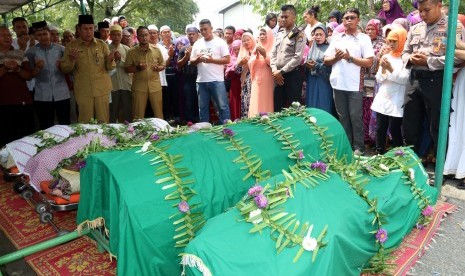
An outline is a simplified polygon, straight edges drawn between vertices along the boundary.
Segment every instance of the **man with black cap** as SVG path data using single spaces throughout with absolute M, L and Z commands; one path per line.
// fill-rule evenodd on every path
M 50 30 L 46 21 L 32 23 L 32 27 L 35 36 L 39 43 L 29 49 L 26 53 L 29 63 L 32 75 L 36 80 L 35 84 L 34 103 L 35 110 L 39 123 L 39 129 L 45 129 L 54 125 L 56 115 L 59 125 L 70 125 L 70 92 L 66 82 L 65 76 L 60 70 L 60 60 L 63 56 L 65 48 L 58 44 L 52 43 Z
M 104 21 L 105 22 L 100 22 L 97 24 L 98 28 L 98 31 L 100 35 L 100 39 L 104 41 L 105 43 L 109 44 L 111 43 L 110 36 L 110 27 L 108 22 Z
M 111 79 L 107 71 L 115 68 L 114 54 L 102 40 L 94 38 L 94 21 L 92 15 L 79 15 L 79 23 L 80 37 L 66 45 L 64 56 L 61 63 L 61 68 L 64 73 L 74 73 L 74 90 L 79 113 L 78 121 L 81 123 L 89 123 L 94 117 L 100 122 L 109 123 L 109 100 L 112 87 Z

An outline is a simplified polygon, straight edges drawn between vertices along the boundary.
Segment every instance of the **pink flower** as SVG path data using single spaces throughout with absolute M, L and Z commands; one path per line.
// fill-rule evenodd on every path
M 298 159 L 300 160 L 305 158 L 303 151 L 304 150 L 302 150 L 298 152 Z
M 397 150 L 394 155 L 397 156 L 403 157 L 405 154 L 406 153 L 402 150 Z
M 319 161 L 315 161 L 317 162 L 312 163 L 310 167 L 315 170 L 319 169 L 322 173 L 326 173 L 327 169 L 327 164 L 323 163 L 325 162 Z
M 251 196 L 255 196 L 261 193 L 263 189 L 262 187 L 258 185 L 255 185 L 251 187 L 248 191 L 248 195 Z
M 387 230 L 386 230 L 382 228 L 378 230 L 376 234 L 376 239 L 382 244 L 388 239 Z
M 153 134 L 151 137 L 151 140 L 156 141 L 160 139 L 160 138 L 157 134 Z
M 258 194 L 260 195 L 255 196 L 254 200 L 258 208 L 263 209 L 267 207 L 268 202 L 267 197 L 262 194 Z
M 193 122 L 189 121 L 187 122 L 187 126 L 189 126 L 189 127 L 193 125 Z
M 185 213 L 189 211 L 190 209 L 189 205 L 186 201 L 182 201 L 178 204 L 178 208 L 181 213 Z
M 128 132 L 132 134 L 134 131 L 134 127 L 132 125 L 128 125 L 128 129 L 127 127 Z
M 417 229 L 422 230 L 426 227 L 422 224 L 418 223 L 417 222 L 416 227 Z
M 432 206 L 428 205 L 427 208 L 426 206 L 424 210 L 423 208 L 422 215 L 425 216 L 430 216 L 432 215 L 434 210 Z

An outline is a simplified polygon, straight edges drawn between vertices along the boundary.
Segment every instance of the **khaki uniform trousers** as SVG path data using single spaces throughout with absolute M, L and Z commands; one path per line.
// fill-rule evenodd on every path
M 101 123 L 109 123 L 109 99 L 110 95 L 108 94 L 102 96 L 94 97 L 82 97 L 77 93 L 75 93 L 76 101 L 78 108 L 79 115 L 78 120 L 79 123 L 89 123 L 93 118 L 97 119 Z
M 148 92 L 139 92 L 133 91 L 132 95 L 133 105 L 133 109 L 134 119 L 139 119 L 144 118 L 147 102 L 149 100 L 155 117 L 158 118 L 163 119 L 163 109 L 162 90 L 161 90 L 150 93 Z

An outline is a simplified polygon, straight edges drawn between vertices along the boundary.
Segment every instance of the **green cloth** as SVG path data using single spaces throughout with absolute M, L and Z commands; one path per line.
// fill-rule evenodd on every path
M 369 233 L 377 228 L 371 224 L 374 216 L 368 213 L 368 204 L 358 196 L 338 174 L 330 173 L 328 180 L 320 181 L 317 187 L 308 189 L 301 185 L 297 186 L 294 196 L 284 204 L 285 212 L 296 214 L 301 223 L 307 221 L 314 225 L 312 237 L 317 238 L 324 226 L 328 224 L 328 231 L 324 240 L 328 242 L 327 246 L 320 249 L 314 263 L 312 263 L 312 252 L 304 252 L 298 262 L 293 263 L 293 259 L 300 247 L 286 248 L 278 255 L 275 246 L 276 242 L 271 239 L 269 226 L 260 233 L 248 233 L 254 225 L 244 221 L 237 208 L 231 209 L 227 212 L 210 219 L 196 237 L 187 246 L 185 252 L 200 258 L 213 275 L 231 276 L 252 275 L 360 275 L 360 271 L 372 256 L 376 254 L 375 235 Z M 379 178 L 369 177 L 370 181 L 365 188 L 369 193 L 370 199 L 378 197 L 378 210 L 387 216 L 388 222 L 382 226 L 388 233 L 388 239 L 385 244 L 385 248 L 397 247 L 415 225 L 421 212 L 410 190 L 410 185 L 405 185 L 402 171 L 393 171 L 389 175 Z M 415 168 L 417 186 L 425 190 L 425 195 L 430 196 L 434 205 L 437 195 L 437 189 L 426 184 L 427 175 L 419 164 Z M 203 275 L 196 267 L 185 266 L 187 275 Z M 284 176 L 277 176 L 274 180 L 264 182 L 260 185 L 282 181 Z
M 77 224 L 102 218 L 109 233 L 110 252 L 117 257 L 117 271 L 119 275 L 179 275 L 181 271 L 179 254 L 183 252 L 183 248 L 175 248 L 173 237 L 176 233 L 173 220 L 168 217 L 178 212 L 176 202 L 163 199 L 171 191 L 162 189 L 162 185 L 154 183 L 165 176 L 155 176 L 156 165 L 150 165 L 150 160 L 155 156 L 151 153 L 144 155 L 135 153 L 139 148 L 131 150 L 107 152 L 90 155 L 86 166 L 81 172 L 81 198 L 78 210 Z M 192 174 L 188 179 L 193 178 L 196 182 L 191 186 L 197 193 L 188 204 L 198 203 L 206 219 L 216 216 L 235 205 L 255 182 L 254 177 L 241 181 L 249 170 L 241 170 L 242 165 L 231 162 L 240 154 L 236 151 L 229 151 L 224 148 L 228 145 L 220 144 L 214 139 L 204 133 L 195 133 L 164 141 L 162 145 L 169 145 L 167 152 L 171 154 L 183 154 L 183 160 L 176 166 L 189 168 Z M 290 151 L 281 149 L 283 145 L 273 133 L 264 132 L 265 126 L 247 122 L 228 126 L 236 133 L 235 138 L 242 138 L 245 145 L 249 145 L 251 149 L 250 155 L 255 154 L 263 161 L 263 170 L 270 170 L 271 175 L 278 175 L 283 170 L 296 163 L 288 157 Z M 293 140 L 299 140 L 301 144 L 298 149 L 303 150 L 307 159 L 318 159 L 325 154 L 320 147 L 320 139 L 301 117 L 285 117 L 275 122 L 283 127 L 289 126 L 293 135 Z M 352 151 L 344 131 L 339 122 L 326 112 L 316 109 L 309 109 L 306 111 L 318 120 L 318 125 L 328 127 L 326 134 L 334 144 L 339 159 L 345 155 L 349 161 L 352 157 Z

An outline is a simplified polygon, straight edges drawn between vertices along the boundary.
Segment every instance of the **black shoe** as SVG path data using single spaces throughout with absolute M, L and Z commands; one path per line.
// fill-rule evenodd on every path
M 460 182 L 459 185 L 458 183 L 456 187 L 459 189 L 465 190 L 465 183 L 464 182 Z

